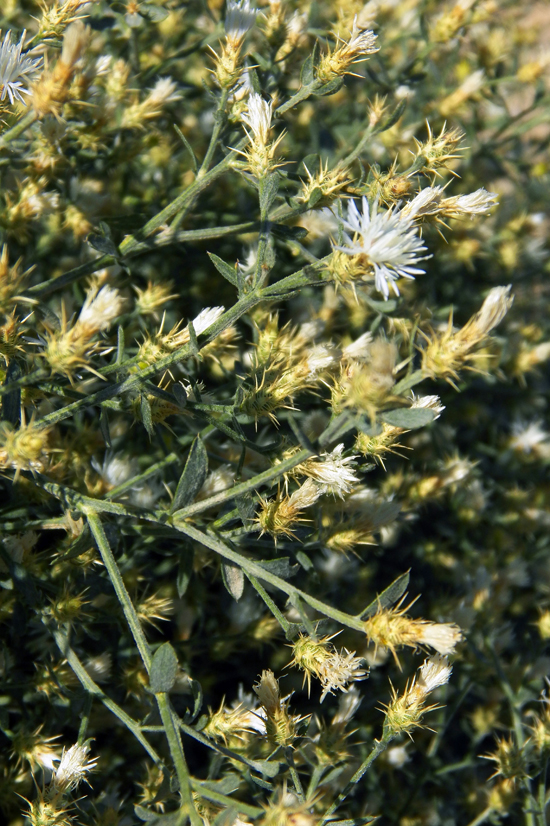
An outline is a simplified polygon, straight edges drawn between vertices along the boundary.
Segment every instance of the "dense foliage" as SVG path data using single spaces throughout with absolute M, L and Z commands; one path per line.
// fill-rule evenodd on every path
M 550 98 L 549 8 L 483 0 L 383 0 L 303 3 L 175 0 L 3 0 L 0 10 L 0 391 L 0 808 L 5 824 L 38 826 L 155 824 L 304 826 L 329 822 L 443 826 L 508 822 L 544 826 L 548 796 L 550 588 L 547 400 L 550 351 L 548 266 Z

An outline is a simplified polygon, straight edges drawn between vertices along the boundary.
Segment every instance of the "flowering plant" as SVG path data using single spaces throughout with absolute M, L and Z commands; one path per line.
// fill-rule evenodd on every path
M 24 0 L 7 0 L 0 10 L 0 492 L 0 808 L 8 826 L 175 824 L 286 826 L 384 822 L 406 826 L 546 821 L 550 717 L 545 689 L 550 621 L 547 556 L 549 435 L 544 423 L 550 338 L 547 289 L 549 63 L 535 12 L 485 0 L 296 4 L 234 0 L 202 6 L 177 0 L 42 0 L 32 16 Z

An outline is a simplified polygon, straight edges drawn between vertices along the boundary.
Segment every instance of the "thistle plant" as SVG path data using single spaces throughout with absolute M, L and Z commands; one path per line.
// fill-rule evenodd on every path
M 547 823 L 550 722 L 548 691 L 550 622 L 548 556 L 550 428 L 546 424 L 550 346 L 548 278 L 550 65 L 545 48 L 546 9 L 488 2 L 307 3 L 237 0 L 200 6 L 175 0 L 43 0 L 35 5 L 9 0 L 0 10 L 0 811 L 7 826 L 126 826 L 131 823 L 270 826 L 386 823 L 400 826 Z

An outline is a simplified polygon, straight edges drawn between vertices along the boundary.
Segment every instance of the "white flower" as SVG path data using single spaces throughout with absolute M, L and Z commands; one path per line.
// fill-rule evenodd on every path
M 347 246 L 337 246 L 336 249 L 350 255 L 365 255 L 374 269 L 376 289 L 388 300 L 390 284 L 397 296 L 399 291 L 395 282 L 402 277 L 413 279 L 415 275 L 423 273 L 423 269 L 418 268 L 416 264 L 427 257 L 419 255 L 427 249 L 418 234 L 411 219 L 402 216 L 399 210 L 378 212 L 378 200 L 369 208 L 368 198 L 362 197 L 362 214 L 352 199 L 348 205 L 348 218 L 342 223 L 354 235 L 353 239 L 345 233 Z
M 528 454 L 535 451 L 547 442 L 550 436 L 542 427 L 542 422 L 538 420 L 527 425 L 520 422 L 513 423 L 513 436 L 510 442 L 510 447 L 514 450 Z
M 513 296 L 510 296 L 511 289 L 511 285 L 504 287 L 496 287 L 490 290 L 479 311 L 468 323 L 464 329 L 471 323 L 479 333 L 485 335 L 496 326 L 497 326 L 507 313 L 513 302 Z
M 105 652 L 94 657 L 88 658 L 84 664 L 84 667 L 88 675 L 97 683 L 105 682 L 108 681 L 111 673 L 112 663 L 111 653 Z
M 74 790 L 85 777 L 87 772 L 91 770 L 96 766 L 97 759 L 86 761 L 90 748 L 87 744 L 80 746 L 76 744 L 66 751 L 64 750 L 58 767 L 55 772 L 52 782 L 55 790 L 62 794 L 66 794 Z
M 342 354 L 347 358 L 359 362 L 370 360 L 370 348 L 373 338 L 372 333 L 368 332 L 365 332 L 357 339 L 345 347 Z
M 354 684 L 351 688 L 340 697 L 338 705 L 338 709 L 332 720 L 333 725 L 343 724 L 352 719 L 362 702 L 362 697 Z
M 80 313 L 77 323 L 91 328 L 96 331 L 108 329 L 111 325 L 115 318 L 121 314 L 125 301 L 117 289 L 106 285 L 99 290 L 95 287 L 88 291 L 85 301 Z
M 238 43 L 243 40 L 249 30 L 254 26 L 259 10 L 252 7 L 249 0 L 228 0 L 225 21 L 225 30 L 228 39 Z
M 411 759 L 407 752 L 405 744 L 400 746 L 394 746 L 388 749 L 386 753 L 386 759 L 389 764 L 395 768 L 401 768 Z
M 320 210 L 308 210 L 300 216 L 299 225 L 308 231 L 307 241 L 326 237 L 337 232 L 338 226 L 337 220 L 329 208 L 324 208 Z
M 249 95 L 247 105 L 248 109 L 247 113 L 241 115 L 241 119 L 249 126 L 252 134 L 247 133 L 252 142 L 265 146 L 268 142 L 272 116 L 272 102 L 266 102 L 260 94 L 254 92 Z
M 224 306 L 219 306 L 217 307 L 206 308 L 199 313 L 193 321 L 193 326 L 197 336 L 203 333 L 213 324 L 214 324 L 225 311 Z
M 377 52 L 379 48 L 376 44 L 377 36 L 373 31 L 364 29 L 363 27 L 358 25 L 358 17 L 355 15 L 350 39 L 347 42 L 347 49 L 356 56 L 367 55 Z
M 440 186 L 434 187 L 427 187 L 416 194 L 414 198 L 403 206 L 400 214 L 402 218 L 413 219 L 423 216 L 437 214 L 439 207 L 440 198 L 444 188 Z
M 472 215 L 487 214 L 490 209 L 496 205 L 498 196 L 496 193 L 488 192 L 483 187 L 473 192 L 473 193 L 445 198 L 441 203 L 441 212 L 451 217 L 459 217 L 463 215 Z
M 307 463 L 307 474 L 320 485 L 323 493 L 331 493 L 342 498 L 359 482 L 354 470 L 356 455 L 343 457 L 344 444 L 340 443 L 329 453 L 321 454 L 322 461 L 314 461 Z
M 447 662 L 446 657 L 437 656 L 426 659 L 420 669 L 419 676 L 415 684 L 427 694 L 439 687 L 448 683 L 452 672 L 452 668 Z
M 147 104 L 153 107 L 159 107 L 166 103 L 176 101 L 181 99 L 181 93 L 177 89 L 177 85 L 173 79 L 169 77 L 164 77 L 158 79 L 154 86 L 150 91 L 145 102 Z
M 300 488 L 299 488 L 289 497 L 287 505 L 289 512 L 293 510 L 298 511 L 309 507 L 315 503 L 323 493 L 322 489 L 318 487 L 312 479 L 308 478 Z
M 437 623 L 425 622 L 420 628 L 418 639 L 419 644 L 428 645 L 442 655 L 447 655 L 453 653 L 457 645 L 462 639 L 462 633 L 460 629 L 457 625 L 448 623 Z
M 17 100 L 25 104 L 22 94 L 31 94 L 23 84 L 31 81 L 41 65 L 42 58 L 31 58 L 21 52 L 26 32 L 22 33 L 19 43 L 14 45 L 11 41 L 11 31 L 7 31 L 0 48 L 0 101 L 4 100 L 8 95 L 11 105 Z
M 202 487 L 197 495 L 197 499 L 202 500 L 210 497 L 229 488 L 235 482 L 235 470 L 229 465 L 223 465 L 209 473 Z
M 324 345 L 315 345 L 309 350 L 307 358 L 307 365 L 309 369 L 308 378 L 315 378 L 318 374 L 331 366 L 336 360 L 336 351 Z
M 355 657 L 355 652 L 349 652 L 346 648 L 341 652 L 335 651 L 331 656 L 318 666 L 318 676 L 323 688 L 320 700 L 321 703 L 328 694 L 332 694 L 335 690 L 346 691 L 348 683 L 365 679 L 368 675 L 368 671 L 362 667 L 364 660 L 362 657 Z
M 441 403 L 439 396 L 435 395 L 430 395 L 428 396 L 422 396 L 414 399 L 411 405 L 411 409 L 419 408 L 430 409 L 434 412 L 434 419 L 438 419 L 445 408 Z
M 108 450 L 101 465 L 95 460 L 91 461 L 92 466 L 108 485 L 116 487 L 139 473 L 139 464 L 136 458 L 129 458 L 121 453 L 115 454 Z

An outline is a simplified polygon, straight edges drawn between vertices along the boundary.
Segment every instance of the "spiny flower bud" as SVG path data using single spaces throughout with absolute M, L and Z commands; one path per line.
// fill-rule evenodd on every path
M 495 771 L 492 777 L 501 776 L 509 780 L 516 782 L 520 781 L 528 777 L 529 746 L 520 747 L 515 740 L 513 736 L 507 738 L 497 739 L 497 747 L 495 752 L 482 756 L 486 759 L 494 761 L 496 765 Z
M 266 718 L 266 734 L 268 739 L 273 746 L 281 746 L 288 747 L 292 746 L 296 738 L 296 728 L 302 718 L 293 716 L 289 713 L 288 708 L 290 697 L 281 700 L 277 681 L 272 670 L 264 670 L 259 681 L 253 688 L 265 712 Z
M 48 461 L 50 450 L 50 443 L 51 429 L 44 428 L 32 422 L 17 429 L 7 422 L 0 423 L 0 467 L 26 471 L 30 470 L 43 471 Z
M 366 60 L 368 56 L 378 51 L 376 43 L 377 36 L 371 31 L 366 31 L 357 24 L 357 15 L 354 20 L 351 35 L 347 41 L 336 34 L 337 45 L 333 50 L 329 49 L 327 53 L 322 56 L 317 69 L 317 78 L 324 83 L 347 74 L 354 74 L 350 70 L 354 64 Z
M 383 646 L 389 649 L 397 661 L 396 648 L 403 646 L 417 647 L 426 646 L 433 648 L 440 654 L 445 655 L 453 653 L 457 644 L 462 640 L 462 632 L 456 624 L 436 623 L 423 620 L 416 620 L 406 616 L 406 612 L 410 606 L 400 609 L 400 602 L 397 607 L 390 609 L 379 606 L 378 611 L 365 622 L 365 630 L 368 640 L 378 646 Z
M 439 169 L 447 169 L 450 162 L 461 157 L 462 147 L 459 147 L 465 135 L 458 129 L 447 130 L 445 123 L 438 136 L 434 136 L 429 123 L 427 121 L 428 140 L 423 143 L 414 138 L 417 147 L 416 160 L 421 160 L 423 164 L 422 170 L 435 176 L 440 174 Z
M 241 120 L 249 127 L 245 130 L 249 140 L 249 145 L 244 152 L 240 152 L 246 159 L 247 166 L 251 173 L 260 181 L 280 165 L 275 158 L 278 145 L 284 137 L 285 133 L 281 133 L 275 141 L 270 141 L 272 125 L 272 102 L 265 101 L 263 97 L 255 92 L 250 92 L 248 97 L 247 112 L 241 115 Z
M 314 504 L 324 492 L 312 479 L 307 479 L 305 483 L 290 496 L 278 496 L 272 500 L 267 500 L 260 498 L 260 509 L 257 520 L 263 534 L 268 533 L 276 539 L 279 536 L 293 537 L 294 533 L 293 527 L 301 522 L 306 521 L 301 515 L 302 511 Z
M 470 364 L 476 360 L 476 354 L 471 351 L 484 342 L 491 330 L 500 323 L 513 303 L 513 296 L 510 295 L 511 285 L 505 287 L 496 287 L 489 292 L 481 308 L 460 330 L 456 331 L 453 327 L 451 314 L 446 328 L 442 332 L 431 330 L 429 335 L 421 332 L 428 345 L 422 350 L 422 369 L 427 376 L 445 378 L 452 384 L 458 377 L 458 370 L 462 367 L 473 371 L 477 369 Z
M 410 734 L 414 729 L 421 726 L 421 721 L 424 714 L 438 707 L 434 705 L 425 706 L 425 702 L 430 692 L 447 683 L 453 670 L 442 657 L 434 657 L 426 660 L 413 680 L 411 684 L 406 687 L 404 693 L 400 696 L 392 687 L 392 698 L 389 704 L 385 707 L 384 736 L 392 738 L 400 734 Z
M 306 166 L 307 181 L 303 182 L 302 191 L 298 199 L 314 208 L 319 209 L 330 206 L 339 195 L 347 190 L 352 181 L 348 168 L 338 164 L 330 170 L 327 162 L 321 163 L 317 173 L 310 172 Z

